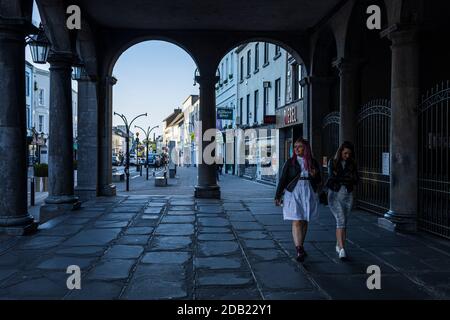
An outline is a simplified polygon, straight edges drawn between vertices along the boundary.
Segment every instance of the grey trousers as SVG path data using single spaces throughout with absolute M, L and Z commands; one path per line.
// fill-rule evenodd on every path
M 336 228 L 341 229 L 346 228 L 347 224 L 348 215 L 349 215 L 352 209 L 353 205 L 353 194 L 347 192 L 346 186 L 341 186 L 340 191 L 336 192 L 329 190 L 328 195 L 328 204 L 330 209 L 336 220 Z

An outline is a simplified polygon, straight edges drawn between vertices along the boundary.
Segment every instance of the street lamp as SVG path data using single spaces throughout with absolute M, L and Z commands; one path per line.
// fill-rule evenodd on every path
M 149 140 L 150 134 L 153 129 L 158 128 L 159 128 L 159 126 L 155 126 L 152 128 L 148 127 L 147 131 L 142 128 L 142 127 L 135 125 L 134 127 L 139 129 L 143 131 L 145 136 L 146 136 L 146 180 L 150 179 L 149 178 L 149 167 L 148 158 Z
M 141 114 L 132 119 L 132 120 L 129 124 L 127 119 L 123 114 L 119 114 L 115 112 L 114 111 L 114 115 L 116 115 L 120 117 L 124 122 L 126 129 L 126 164 L 125 168 L 126 182 L 126 191 L 129 191 L 129 166 L 130 158 L 129 147 L 130 131 L 130 127 L 134 121 L 138 118 L 143 116 L 147 116 L 147 113 Z
M 84 64 L 80 59 L 73 67 L 72 78 L 72 80 L 78 81 L 83 79 L 87 74 Z
M 29 45 L 33 62 L 37 64 L 46 64 L 51 45 L 50 42 L 46 36 L 44 29 L 42 24 L 40 24 L 38 33 L 27 37 L 26 44 Z

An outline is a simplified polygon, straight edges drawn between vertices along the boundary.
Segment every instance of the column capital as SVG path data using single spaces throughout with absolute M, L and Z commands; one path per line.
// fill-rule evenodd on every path
M 208 83 L 215 85 L 220 79 L 220 77 L 214 74 L 206 74 L 208 75 L 204 75 L 196 76 L 195 78 L 196 82 L 200 84 L 200 85 Z
M 311 85 L 318 84 L 327 85 L 331 84 L 335 80 L 334 77 L 326 76 L 310 76 L 303 78 L 301 81 L 301 85 L 303 86 L 302 82 L 303 83 L 306 85 Z
M 412 28 L 408 29 L 401 29 L 396 31 L 389 34 L 389 38 L 392 42 L 392 46 L 393 48 L 401 46 L 414 45 L 418 43 L 419 39 L 419 32 L 417 28 Z
M 106 76 L 105 79 L 105 84 L 108 85 L 114 86 L 117 82 L 119 80 L 113 76 Z
M 31 22 L 24 18 L 14 18 L 8 19 L 0 16 L 0 32 L 5 31 L 21 33 L 24 36 L 28 34 L 36 33 L 38 32 L 38 28 L 34 26 Z
M 356 71 L 361 65 L 364 61 L 361 59 L 354 59 L 341 57 L 333 61 L 332 65 L 337 68 L 340 72 L 340 75 L 344 74 L 342 73 L 352 72 Z
M 58 67 L 67 68 L 71 68 L 74 63 L 76 59 L 75 55 L 71 52 L 59 52 L 51 50 L 49 54 L 48 60 L 48 64 L 49 62 L 51 66 L 50 68 Z
M 93 75 L 90 75 L 84 72 L 81 76 L 81 78 L 77 80 L 79 82 L 77 83 L 84 82 L 94 82 L 94 83 L 98 82 L 98 80 L 97 76 Z

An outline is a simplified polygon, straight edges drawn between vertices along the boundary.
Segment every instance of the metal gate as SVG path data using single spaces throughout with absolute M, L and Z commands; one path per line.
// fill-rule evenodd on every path
M 356 189 L 356 203 L 359 208 L 379 214 L 384 214 L 389 209 L 390 189 L 390 172 L 389 167 L 390 137 L 390 126 L 391 112 L 390 101 L 385 99 L 377 99 L 369 102 L 361 107 L 357 116 L 357 122 L 355 148 L 355 152 L 359 170 L 360 181 Z
M 428 92 L 423 96 L 419 111 L 419 177 L 418 204 L 419 215 L 418 224 L 420 229 L 445 237 L 450 239 L 450 181 L 449 168 L 450 160 L 449 156 L 450 144 L 449 122 L 450 116 L 449 99 L 450 101 L 450 89 L 448 81 Z
M 322 161 L 324 181 L 328 176 L 327 170 L 326 166 L 329 159 L 333 158 L 336 152 L 339 147 L 339 134 L 340 116 L 340 112 L 333 112 L 324 117 L 322 125 L 323 129 L 323 136 L 322 134 L 323 142 L 322 144 L 323 148 L 323 159 L 319 159 Z

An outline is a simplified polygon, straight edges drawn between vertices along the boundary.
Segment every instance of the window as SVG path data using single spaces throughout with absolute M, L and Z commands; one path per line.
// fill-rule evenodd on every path
M 45 94 L 44 89 L 39 89 L 39 94 L 38 96 L 39 100 L 39 104 L 40 106 L 44 106 L 45 104 Z
M 26 72 L 25 76 L 26 78 L 26 96 L 29 97 L 30 95 L 30 76 L 29 72 Z
M 263 105 L 263 119 L 265 115 L 266 117 L 267 112 L 269 108 L 269 87 L 264 87 Z
M 240 119 L 239 123 L 242 124 L 243 122 L 243 98 L 240 98 L 239 111 Z
M 281 105 L 281 80 L 279 77 L 276 81 L 275 79 L 275 109 L 279 108 Z
M 222 61 L 221 65 L 220 74 L 220 82 L 223 82 L 224 78 L 225 80 L 226 75 L 224 73 L 224 64 Z
M 251 69 L 251 52 L 249 49 L 247 52 L 247 77 L 250 77 Z
M 244 75 L 243 77 L 244 71 L 244 57 L 241 57 L 240 60 L 240 80 L 243 81 Z
M 259 102 L 259 92 L 257 89 L 254 93 L 254 107 L 253 111 L 254 109 L 253 118 L 254 122 L 257 122 L 258 120 L 257 113 L 258 115 L 257 110 L 257 109 Z
M 31 129 L 31 109 L 29 105 L 27 105 L 26 108 L 26 118 L 27 128 L 30 129 Z
M 38 128 L 39 130 L 37 131 L 42 132 L 44 131 L 44 117 L 43 115 L 39 115 L 39 119 Z
M 266 66 L 269 62 L 269 45 L 268 43 L 264 43 L 264 66 Z
M 230 59 L 230 68 L 229 73 L 231 77 L 232 78 L 234 71 L 233 69 L 234 65 L 234 54 L 232 51 Z
M 251 123 L 250 122 L 249 120 L 250 100 L 250 95 L 249 93 L 246 97 L 246 104 L 247 110 L 246 108 L 247 120 L 247 124 Z
M 280 46 L 276 45 L 275 48 L 275 54 L 274 59 L 276 59 L 281 56 L 281 50 Z
M 287 69 L 286 84 L 286 103 L 289 103 L 296 99 L 296 93 L 294 92 L 296 87 L 292 84 L 295 84 L 295 80 L 296 78 L 295 73 L 296 65 L 294 64 L 289 64 Z
M 255 48 L 255 66 L 254 64 L 255 73 L 259 68 L 259 43 L 256 43 Z
M 303 69 L 303 65 L 301 64 L 298 65 L 297 78 L 297 84 L 299 95 L 298 99 L 303 99 L 304 97 L 304 89 L 302 85 L 300 83 L 302 79 Z
M 228 79 L 229 71 L 229 60 L 227 56 L 225 66 L 225 74 L 224 72 L 223 76 L 226 81 Z

